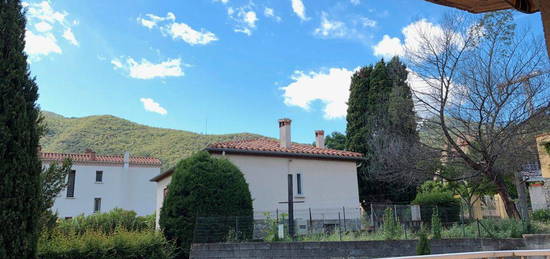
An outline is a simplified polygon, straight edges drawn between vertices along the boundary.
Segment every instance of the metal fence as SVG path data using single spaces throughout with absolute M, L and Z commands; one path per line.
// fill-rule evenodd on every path
M 463 233 L 468 230 L 468 223 L 470 223 L 470 232 L 477 232 L 480 237 L 484 232 L 486 237 L 491 237 L 491 234 L 478 219 L 483 218 L 494 218 L 499 216 L 495 214 L 494 201 L 484 199 L 480 217 L 470 218 L 472 213 L 468 211 L 464 205 L 451 207 L 377 203 L 370 203 L 365 209 L 358 207 L 353 208 L 347 207 L 317 209 L 319 208 L 304 208 L 294 209 L 294 234 L 298 237 L 302 236 L 323 234 L 328 235 L 336 233 L 371 233 L 383 230 L 385 215 L 389 210 L 394 221 L 398 223 L 406 233 L 417 232 L 423 225 L 431 225 L 432 216 L 435 212 L 444 227 L 460 226 Z M 273 239 L 273 236 L 288 236 L 289 230 L 289 215 L 286 208 L 280 208 L 270 211 L 255 211 L 253 216 L 209 217 L 210 216 L 197 217 L 194 232 L 194 242 L 200 243 L 232 241 Z

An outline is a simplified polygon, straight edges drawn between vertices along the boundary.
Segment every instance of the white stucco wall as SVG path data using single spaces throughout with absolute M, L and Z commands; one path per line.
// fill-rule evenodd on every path
M 159 223 L 160 211 L 162 207 L 164 199 L 164 190 L 168 185 L 171 181 L 171 176 L 164 178 L 157 182 L 156 185 L 156 228 L 159 229 Z
M 72 170 L 76 170 L 75 179 L 74 198 L 67 197 L 67 191 L 63 190 L 58 196 L 55 201 L 52 210 L 58 212 L 59 217 L 73 217 L 82 214 L 88 215 L 93 213 L 94 207 L 94 198 L 101 198 L 101 212 L 106 212 L 115 208 L 121 208 L 127 210 L 133 210 L 139 215 L 149 215 L 155 212 L 156 202 L 155 183 L 148 181 L 160 173 L 160 168 L 131 166 L 125 169 L 122 164 L 77 163 L 72 165 Z M 103 179 L 102 183 L 96 183 L 96 171 L 103 171 Z M 45 162 L 43 166 L 49 166 L 49 163 Z
M 263 212 L 269 212 L 274 213 L 277 209 L 281 212 L 287 211 L 288 205 L 280 203 L 288 201 L 287 174 L 292 173 L 295 199 L 304 203 L 295 203 L 295 218 L 307 218 L 307 214 L 310 208 L 317 218 L 321 215 L 326 219 L 336 219 L 344 206 L 347 210 L 347 218 L 358 218 L 360 206 L 356 168 L 356 163 L 352 161 L 310 159 L 260 156 L 232 155 L 214 155 L 227 158 L 242 170 L 252 195 L 255 218 L 263 218 Z M 172 177 L 168 177 L 157 184 L 157 208 L 162 204 L 162 200 L 158 196 Z M 296 173 L 301 173 L 303 181 L 303 195 L 297 196 Z

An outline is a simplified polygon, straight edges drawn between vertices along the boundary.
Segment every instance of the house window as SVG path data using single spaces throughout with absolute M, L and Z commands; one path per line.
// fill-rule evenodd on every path
M 163 200 L 166 199 L 167 194 L 168 190 L 168 189 L 166 186 L 163 190 Z
M 302 181 L 302 175 L 303 174 L 299 173 L 297 174 L 296 175 L 297 192 L 298 195 L 302 195 L 303 194 Z
M 103 172 L 104 171 L 96 171 L 96 181 L 97 183 L 101 183 L 102 182 Z
M 100 212 L 101 208 L 101 198 L 95 198 L 94 201 L 94 213 Z
M 68 175 L 67 191 L 66 196 L 67 197 L 74 197 L 75 181 L 76 172 L 75 170 L 71 170 Z

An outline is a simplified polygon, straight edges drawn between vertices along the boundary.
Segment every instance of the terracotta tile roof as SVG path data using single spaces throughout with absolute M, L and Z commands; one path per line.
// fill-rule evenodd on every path
M 220 152 L 224 151 L 229 152 L 234 152 L 253 153 L 269 155 L 287 155 L 312 157 L 332 159 L 357 160 L 361 160 L 363 156 L 362 153 L 324 148 L 320 148 L 310 145 L 304 144 L 292 143 L 291 148 L 281 148 L 278 140 L 263 138 L 257 139 L 243 140 L 215 143 L 210 145 L 205 149 L 208 151 L 215 151 Z
M 124 164 L 124 156 L 118 155 L 97 155 L 94 153 L 81 153 L 77 154 L 71 153 L 55 153 L 41 152 L 41 160 L 48 161 L 61 161 L 69 157 L 73 162 L 86 162 L 109 163 L 115 163 Z M 142 165 L 161 166 L 161 162 L 158 158 L 148 157 L 144 157 L 130 156 L 130 164 L 135 165 Z

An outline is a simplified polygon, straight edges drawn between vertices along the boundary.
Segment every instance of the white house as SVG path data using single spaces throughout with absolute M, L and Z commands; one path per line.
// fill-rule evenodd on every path
M 114 208 L 120 208 L 134 211 L 139 215 L 149 215 L 155 212 L 155 184 L 148 180 L 160 173 L 161 162 L 158 158 L 130 156 L 127 152 L 124 156 L 108 155 L 98 155 L 89 149 L 84 153 L 78 154 L 56 153 L 49 153 L 41 152 L 42 165 L 46 167 L 55 162 L 60 163 L 68 157 L 73 161 L 72 169 L 68 177 L 68 186 L 59 194 L 54 203 L 52 210 L 58 212 L 59 217 L 68 218 L 83 214 L 87 215 L 97 212 L 106 212 Z
M 362 154 L 353 152 L 324 148 L 324 134 L 322 130 L 315 131 L 316 146 L 291 142 L 291 119 L 280 119 L 279 124 L 280 140 L 263 138 L 247 140 L 216 143 L 208 146 L 206 150 L 215 156 L 227 158 L 242 171 L 250 189 L 253 200 L 254 215 L 255 219 L 262 219 L 265 212 L 271 212 L 273 216 L 277 212 L 286 212 L 288 207 L 288 175 L 292 175 L 293 183 L 295 218 L 308 219 L 307 211 L 313 210 L 317 214 L 321 213 L 324 220 L 338 220 L 338 213 L 344 214 L 343 210 L 347 207 L 347 218 L 358 218 L 360 205 L 358 192 L 357 163 L 362 160 Z M 157 182 L 157 220 L 173 171 L 169 170 L 150 180 Z

